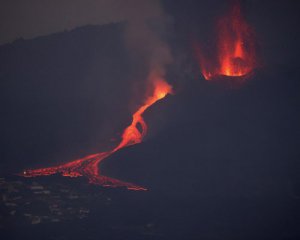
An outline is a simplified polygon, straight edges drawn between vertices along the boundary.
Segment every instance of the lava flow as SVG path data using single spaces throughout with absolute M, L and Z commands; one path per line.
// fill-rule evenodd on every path
M 210 80 L 218 76 L 239 77 L 248 75 L 255 67 L 256 62 L 255 55 L 255 44 L 253 30 L 246 22 L 241 13 L 240 4 L 236 3 L 231 10 L 229 14 L 219 18 L 217 32 L 217 55 L 209 60 L 203 56 L 202 48 L 200 48 L 198 44 L 194 44 L 197 59 L 198 59 L 202 74 L 206 80 Z
M 156 78 L 158 79 L 153 80 L 153 92 L 151 96 L 147 98 L 143 105 L 133 114 L 133 118 L 131 124 L 123 131 L 121 142 L 116 147 L 109 151 L 89 155 L 83 158 L 72 161 L 62 165 L 45 168 L 25 170 L 21 175 L 25 177 L 31 177 L 51 175 L 59 173 L 63 176 L 74 177 L 84 176 L 88 178 L 90 183 L 96 184 L 107 187 L 125 187 L 131 190 L 146 190 L 146 188 L 130 183 L 111 178 L 100 174 L 99 163 L 110 155 L 119 150 L 128 146 L 140 143 L 147 132 L 147 126 L 142 116 L 146 109 L 172 92 L 171 86 L 162 79 Z M 140 131 L 137 126 L 142 126 Z

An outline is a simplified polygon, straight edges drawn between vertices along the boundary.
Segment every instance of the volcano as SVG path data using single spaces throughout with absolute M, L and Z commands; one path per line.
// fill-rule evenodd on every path
M 141 69 L 138 61 L 129 62 L 128 51 L 122 43 L 121 26 L 84 27 L 76 30 L 30 40 L 20 40 L 6 46 L 0 47 L 2 98 L 1 170 L 10 173 L 30 167 L 24 174 L 47 177 L 28 178 L 12 176 L 12 180 L 1 178 L 1 210 L 0 227 L 7 239 L 140 239 L 245 239 L 299 239 L 300 193 L 299 168 L 299 78 L 296 33 L 289 28 L 295 21 L 284 22 L 283 15 L 270 17 L 276 2 L 255 1 L 266 5 L 262 8 L 255 8 L 256 23 L 255 28 L 259 33 L 263 33 L 269 66 L 243 76 L 231 76 L 215 75 L 208 81 L 195 81 L 195 76 L 182 66 L 176 69 L 181 75 L 148 78 L 148 72 L 135 73 Z M 90 210 L 88 217 L 81 219 L 52 222 L 47 214 L 51 209 L 61 219 L 77 213 L 86 214 L 86 208 Z M 245 78 L 251 79 L 244 88 L 234 89 L 224 88 L 213 81 L 240 81 Z M 207 55 L 208 65 L 220 71 L 217 54 Z M 24 223 L 24 214 L 46 221 L 39 224 Z M 193 1 L 196 15 L 203 15 L 202 1 Z M 134 95 L 130 88 L 134 82 L 147 89 Z M 285 27 L 284 33 L 270 34 L 272 26 Z M 243 67 L 247 62 L 238 57 L 233 62 Z M 186 14 L 173 0 L 169 2 L 182 14 Z M 42 186 L 45 190 L 28 190 L 29 186 Z M 280 14 L 286 3 L 277 4 Z M 176 94 L 170 95 L 170 85 L 174 86 Z M 199 45 L 201 53 L 206 53 L 204 44 Z M 179 21 L 186 31 L 187 21 Z M 42 199 L 47 205 L 38 205 Z M 177 1 L 186 4 L 192 1 Z M 86 179 L 95 184 L 86 184 Z M 294 7 L 295 17 L 299 15 Z M 2 221 L 7 223 L 3 229 Z M 214 49 L 218 52 L 218 43 Z M 136 75 L 128 70 L 132 68 Z

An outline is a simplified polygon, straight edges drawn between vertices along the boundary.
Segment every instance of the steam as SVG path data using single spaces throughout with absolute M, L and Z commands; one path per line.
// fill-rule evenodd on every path
M 164 38 L 166 34 L 168 25 L 170 19 L 163 11 L 160 1 L 156 0 L 130 0 L 126 2 L 127 7 L 131 6 L 127 13 L 127 20 L 125 32 L 125 42 L 130 51 L 136 58 L 138 62 L 137 64 L 147 72 L 147 76 L 146 78 L 148 82 L 146 87 L 149 92 L 149 83 L 152 89 L 154 83 L 158 80 L 165 80 L 166 68 L 172 62 L 172 58 L 170 49 Z

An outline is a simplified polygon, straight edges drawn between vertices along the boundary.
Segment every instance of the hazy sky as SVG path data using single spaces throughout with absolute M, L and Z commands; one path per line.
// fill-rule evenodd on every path
M 133 12 L 138 12 L 143 16 L 152 15 L 160 11 L 159 1 L 155 0 L 25 0 L 0 0 L 0 44 L 7 43 L 21 37 L 26 39 L 61 31 L 89 24 L 105 24 L 105 23 L 121 21 L 130 18 Z

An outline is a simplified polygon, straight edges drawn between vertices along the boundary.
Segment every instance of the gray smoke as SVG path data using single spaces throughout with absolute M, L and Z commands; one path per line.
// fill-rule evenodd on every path
M 166 68 L 172 61 L 172 57 L 170 49 L 166 41 L 166 37 L 171 19 L 163 12 L 163 10 L 159 0 L 129 0 L 124 3 L 124 9 L 126 12 L 127 18 L 125 32 L 125 42 L 130 52 L 133 57 L 132 61 L 137 72 L 141 70 L 144 72 L 137 77 L 145 79 L 138 79 L 134 85 L 134 95 L 140 98 L 140 99 L 144 97 L 145 92 L 150 91 L 151 95 L 151 83 L 153 83 L 155 79 L 165 79 Z M 144 80 L 148 81 L 146 85 Z

